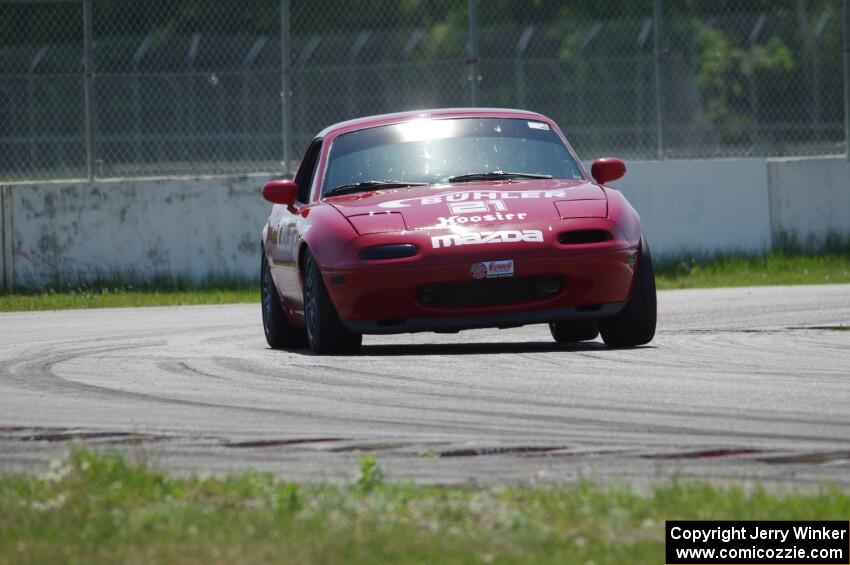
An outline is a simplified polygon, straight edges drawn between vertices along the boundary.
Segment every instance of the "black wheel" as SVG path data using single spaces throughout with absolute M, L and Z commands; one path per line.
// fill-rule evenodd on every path
M 653 339 L 656 327 L 657 309 L 655 279 L 650 250 L 644 236 L 642 235 L 637 264 L 637 274 L 631 296 L 623 310 L 614 316 L 599 321 L 601 334 L 606 345 L 613 347 L 629 347 L 648 343 Z
M 261 260 L 261 301 L 263 326 L 266 339 L 270 347 L 276 349 L 305 347 L 307 343 L 305 331 L 301 328 L 293 327 L 286 318 L 281 305 L 280 297 L 271 275 L 271 271 L 264 255 Z
M 579 320 L 571 322 L 562 322 L 550 323 L 549 325 L 552 336 L 557 343 L 574 343 L 582 341 L 587 341 L 595 339 L 599 334 L 598 324 L 596 320 Z
M 304 307 L 307 338 L 310 347 L 316 354 L 337 353 L 352 353 L 358 350 L 362 343 L 362 335 L 348 330 L 342 323 L 330 299 L 319 269 L 312 255 L 307 250 L 304 265 Z

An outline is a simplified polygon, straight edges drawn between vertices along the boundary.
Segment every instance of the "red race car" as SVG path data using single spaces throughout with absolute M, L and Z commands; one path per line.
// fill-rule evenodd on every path
M 650 250 L 642 234 L 639 216 L 619 191 L 604 185 L 623 176 L 626 165 L 616 158 L 599 159 L 592 164 L 592 181 L 556 123 L 533 112 L 496 109 L 448 109 L 372 116 L 326 127 L 310 144 L 293 180 L 273 180 L 262 188 L 263 198 L 275 204 L 262 233 L 261 287 L 263 325 L 267 341 L 272 348 L 309 346 L 316 353 L 356 352 L 364 335 L 428 331 L 453 333 L 463 329 L 547 323 L 556 342 L 570 343 L 594 339 L 600 334 L 608 346 L 627 347 L 651 342 L 656 326 L 656 291 Z

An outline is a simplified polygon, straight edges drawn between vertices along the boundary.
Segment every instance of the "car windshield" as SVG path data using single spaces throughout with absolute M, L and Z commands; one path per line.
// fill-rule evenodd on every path
M 334 140 L 322 190 L 323 194 L 336 187 L 366 182 L 391 180 L 400 182 L 427 183 L 464 181 L 463 176 L 491 173 L 533 177 L 580 180 L 584 178 L 580 168 L 559 137 L 546 122 L 521 119 L 485 118 L 461 118 L 457 119 L 418 119 L 403 123 L 366 129 L 342 135 Z

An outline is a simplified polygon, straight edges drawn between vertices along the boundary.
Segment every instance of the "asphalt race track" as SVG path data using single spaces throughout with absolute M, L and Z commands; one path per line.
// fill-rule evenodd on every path
M 599 341 L 566 348 L 554 344 L 546 326 L 436 334 L 366 337 L 362 354 L 355 357 L 316 357 L 304 351 L 284 352 L 268 350 L 262 335 L 259 304 L 194 307 L 68 311 L 0 314 L 0 470 L 42 470 L 76 439 L 144 456 L 167 470 L 217 472 L 248 468 L 270 470 L 290 479 L 346 481 L 356 477 L 361 455 L 373 452 L 390 477 L 440 483 L 571 480 L 579 477 L 639 481 L 675 476 L 742 480 L 757 478 L 771 484 L 850 483 L 850 313 L 850 285 L 678 291 L 659 294 L 659 332 L 651 346 L 629 350 L 609 350 Z

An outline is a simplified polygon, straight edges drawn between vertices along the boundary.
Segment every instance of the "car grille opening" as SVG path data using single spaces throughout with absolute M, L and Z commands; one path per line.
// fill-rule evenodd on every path
M 573 245 L 595 243 L 610 241 L 612 239 L 612 235 L 609 231 L 600 229 L 588 229 L 584 230 L 577 230 L 560 233 L 558 239 L 561 244 L 568 245 Z
M 560 293 L 563 288 L 563 278 L 555 275 L 542 276 L 514 278 L 504 278 L 475 281 L 448 283 L 434 283 L 420 287 L 417 292 L 417 298 L 423 305 L 442 307 L 465 307 L 509 305 L 546 299 Z

